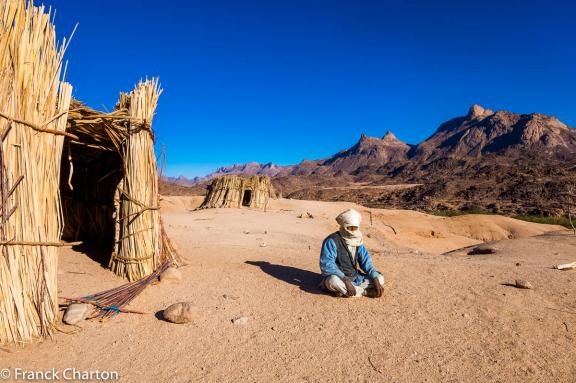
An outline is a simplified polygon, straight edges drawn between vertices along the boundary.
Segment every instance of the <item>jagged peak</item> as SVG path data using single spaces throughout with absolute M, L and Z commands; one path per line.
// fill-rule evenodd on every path
M 493 114 L 493 110 L 487 109 L 478 104 L 473 104 L 469 109 L 467 117 L 471 119 L 478 118 L 483 118 Z
M 397 140 L 396 136 L 392 132 L 388 130 L 384 136 L 382 136 L 383 141 L 384 140 L 388 139 L 392 139 Z
M 385 135 L 382 138 L 382 140 L 390 142 L 395 142 L 399 141 L 397 138 L 391 131 L 387 131 Z

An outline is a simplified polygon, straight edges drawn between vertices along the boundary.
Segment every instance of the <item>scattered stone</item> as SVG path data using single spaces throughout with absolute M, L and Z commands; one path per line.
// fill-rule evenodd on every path
M 67 324 L 72 325 L 76 324 L 86 319 L 86 318 L 93 308 L 92 304 L 78 303 L 72 303 L 67 308 L 63 317 L 63 322 Z
M 517 279 L 515 282 L 515 287 L 523 289 L 533 289 L 533 285 L 529 282 L 525 280 Z
M 567 270 L 576 269 L 576 262 L 571 263 L 556 265 L 555 268 L 559 270 Z
M 239 297 L 231 295 L 225 294 L 224 294 L 221 296 L 225 299 L 227 299 L 238 300 L 239 298 Z
M 163 312 L 163 318 L 167 321 L 178 324 L 182 324 L 191 322 L 196 311 L 194 306 L 189 302 L 181 302 L 170 305 Z
M 174 267 L 170 267 L 161 273 L 159 278 L 161 282 L 167 282 L 173 284 L 177 284 L 181 283 L 182 279 L 182 275 L 181 271 Z
M 488 246 L 477 246 L 468 252 L 468 255 L 481 255 L 492 254 L 496 253 L 496 249 L 492 247 Z
M 313 218 L 315 217 L 309 212 L 304 212 L 306 213 L 302 213 L 296 217 L 303 219 L 302 218 L 314 219 Z
M 247 316 L 240 316 L 232 319 L 232 323 L 236 325 L 245 325 L 248 323 L 249 319 Z

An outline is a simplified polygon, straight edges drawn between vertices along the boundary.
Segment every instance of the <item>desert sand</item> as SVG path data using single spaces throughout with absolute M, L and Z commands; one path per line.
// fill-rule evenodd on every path
M 180 284 L 159 283 L 149 287 L 129 307 L 151 313 L 147 315 L 123 314 L 107 322 L 85 321 L 80 328 L 60 324 L 61 331 L 45 342 L 0 351 L 2 368 L 107 370 L 118 371 L 124 382 L 159 381 L 231 381 L 342 382 L 346 381 L 425 382 L 576 382 L 576 272 L 554 270 L 552 265 L 576 261 L 576 237 L 561 227 L 528 223 L 504 217 L 475 215 L 445 218 L 412 211 L 371 209 L 366 208 L 349 203 L 284 200 L 273 201 L 267 212 L 244 209 L 193 210 L 201 201 L 196 197 L 164 197 L 161 208 L 167 231 L 186 263 L 181 269 L 185 280 Z M 350 206 L 363 213 L 365 242 L 377 267 L 386 278 L 385 295 L 379 299 L 330 297 L 319 290 L 318 258 L 322 239 L 338 228 L 333 217 Z M 59 286 L 61 296 L 87 295 L 124 283 L 92 258 L 77 250 L 63 249 L 60 259 Z M 161 309 L 178 301 L 190 301 L 198 308 L 194 322 L 184 326 L 161 321 Z M 496 254 L 468 255 L 467 247 L 484 242 L 496 249 Z M 525 290 L 511 286 L 517 278 L 528 280 L 535 289 Z M 249 321 L 243 325 L 234 324 L 231 320 L 245 315 Z

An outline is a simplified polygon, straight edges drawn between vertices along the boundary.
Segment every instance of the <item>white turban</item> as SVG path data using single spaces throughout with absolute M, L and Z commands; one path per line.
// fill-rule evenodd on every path
M 356 247 L 362 245 L 363 241 L 362 234 L 359 228 L 362 219 L 360 213 L 353 209 L 348 209 L 336 217 L 336 221 L 340 226 L 340 233 L 347 245 Z M 359 227 L 354 232 L 346 229 L 351 226 Z

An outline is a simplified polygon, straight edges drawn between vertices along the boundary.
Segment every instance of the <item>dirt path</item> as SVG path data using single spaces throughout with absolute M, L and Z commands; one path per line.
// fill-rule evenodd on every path
M 368 210 L 364 209 L 366 241 L 376 264 L 387 279 L 386 292 L 382 299 L 336 299 L 318 291 L 318 254 L 322 239 L 336 228 L 332 217 L 351 204 L 280 200 L 267 212 L 234 209 L 189 211 L 198 202 L 193 199 L 167 198 L 162 209 L 168 232 L 189 264 L 181 269 L 186 279 L 179 285 L 158 284 L 147 289 L 130 307 L 155 313 L 176 301 L 192 301 L 199 309 L 197 320 L 189 325 L 172 325 L 154 316 L 122 315 L 106 323 L 85 322 L 82 331 L 74 335 L 56 334 L 53 340 L 0 353 L 1 367 L 34 369 L 63 368 L 117 370 L 126 382 L 157 381 L 250 381 L 329 382 L 354 381 L 421 382 L 574 382 L 576 378 L 576 273 L 550 269 L 555 264 L 576 260 L 576 239 L 565 231 L 540 235 L 555 228 L 496 217 L 460 217 L 456 220 L 422 215 L 415 212 L 373 210 L 373 224 L 370 228 Z M 120 283 L 112 274 L 82 254 L 67 250 L 61 256 L 61 294 L 77 296 L 102 290 Z M 439 255 L 446 251 L 480 242 L 480 237 L 491 239 L 511 238 L 496 243 L 497 254 L 470 257 L 463 252 Z M 506 285 L 518 278 L 529 280 L 536 288 L 522 291 Z M 245 326 L 232 324 L 232 318 L 245 315 L 250 319 Z M 297 218 L 302 212 L 311 212 L 313 219 Z M 397 234 L 382 224 L 393 225 Z M 75 329 L 62 325 L 67 332 Z

